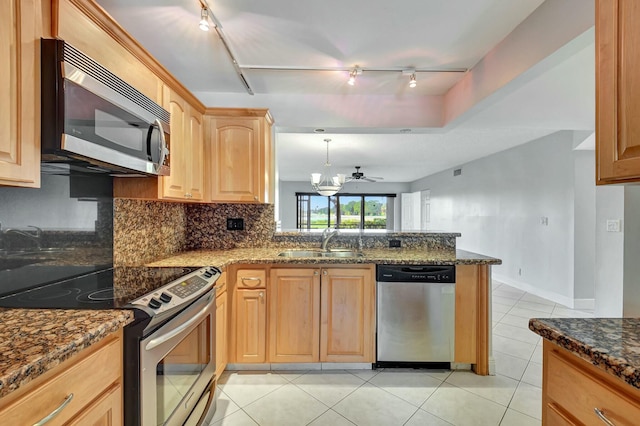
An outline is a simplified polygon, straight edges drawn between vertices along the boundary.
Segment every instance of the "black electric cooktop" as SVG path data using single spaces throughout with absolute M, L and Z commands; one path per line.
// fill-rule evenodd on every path
M 170 267 L 164 268 L 132 267 L 120 267 L 97 270 L 98 266 L 39 266 L 31 270 L 26 269 L 21 286 L 14 282 L 9 292 L 6 291 L 8 286 L 0 285 L 0 307 L 13 308 L 114 309 L 123 307 L 133 300 L 187 274 L 199 268 Z M 68 277 L 74 275 L 72 278 L 62 279 L 56 277 Z

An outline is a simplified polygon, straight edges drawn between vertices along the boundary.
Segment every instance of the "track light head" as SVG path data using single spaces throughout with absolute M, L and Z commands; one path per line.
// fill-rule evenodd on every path
M 417 85 L 416 76 L 414 72 L 410 77 L 409 87 L 412 88 L 416 87 Z
M 359 71 L 355 68 L 350 72 L 350 76 L 347 82 L 350 86 L 354 86 L 358 72 Z
M 199 28 L 203 31 L 209 31 L 210 25 L 209 27 L 208 15 L 208 11 L 206 7 L 201 8 L 201 19 L 199 23 Z

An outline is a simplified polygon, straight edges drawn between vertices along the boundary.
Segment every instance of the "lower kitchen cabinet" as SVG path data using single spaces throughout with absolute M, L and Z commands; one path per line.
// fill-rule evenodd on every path
M 269 333 L 269 362 L 352 362 L 367 363 L 375 361 L 375 279 L 373 266 L 351 267 L 304 268 L 271 268 L 269 287 L 270 292 Z
M 320 340 L 320 362 L 351 362 L 366 363 L 375 362 L 375 266 L 363 268 L 322 268 L 321 299 Z
M 544 425 L 597 425 L 604 424 L 627 425 L 638 424 L 636 419 L 640 418 L 640 390 L 611 375 L 555 344 L 545 340 L 543 344 L 543 370 L 542 421 Z M 608 419 L 609 423 L 598 417 L 594 409 L 600 410 L 601 414 Z
M 108 336 L 100 342 L 82 351 L 26 385 L 0 400 L 0 425 L 27 425 L 36 424 L 60 407 L 62 408 L 57 416 L 47 424 L 92 425 L 118 426 L 123 424 L 122 391 L 122 331 Z
M 319 358 L 320 302 L 320 274 L 318 268 L 296 268 L 279 269 L 273 268 L 270 275 L 269 346 L 269 362 L 318 362 Z
M 266 289 L 236 289 L 235 295 L 235 362 L 240 363 L 262 363 L 266 362 L 266 322 L 267 318 L 266 299 Z
M 228 359 L 228 305 L 227 300 L 228 300 L 226 276 L 226 272 L 223 272 L 217 281 L 216 286 L 216 321 L 215 326 L 216 330 L 215 339 L 215 353 L 216 377 L 219 377 L 225 369 Z

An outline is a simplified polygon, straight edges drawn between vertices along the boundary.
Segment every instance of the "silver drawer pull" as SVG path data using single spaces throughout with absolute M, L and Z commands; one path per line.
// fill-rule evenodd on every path
M 47 423 L 61 413 L 64 408 L 71 402 L 74 396 L 73 392 L 66 397 L 66 398 L 60 405 L 59 407 L 58 407 L 45 417 L 40 420 L 41 421 L 36 422 L 33 426 L 41 426 Z
M 604 413 L 604 412 L 597 408 L 594 408 L 594 411 L 598 417 L 599 417 L 602 422 L 609 426 L 615 426 L 615 424 L 608 419 Z
M 241 281 L 244 283 L 246 281 L 257 281 L 259 285 L 261 282 L 261 278 L 255 277 L 241 277 Z

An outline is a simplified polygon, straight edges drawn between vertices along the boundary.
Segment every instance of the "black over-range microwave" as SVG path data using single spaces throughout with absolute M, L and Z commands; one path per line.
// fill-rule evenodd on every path
M 41 39 L 41 141 L 43 162 L 69 162 L 96 171 L 104 171 L 118 174 L 169 175 L 169 164 L 170 116 L 166 110 L 89 57 L 63 41 L 55 39 Z

